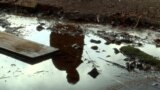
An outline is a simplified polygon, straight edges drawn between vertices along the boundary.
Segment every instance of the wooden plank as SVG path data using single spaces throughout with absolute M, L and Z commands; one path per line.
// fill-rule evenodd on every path
M 52 57 L 55 52 L 59 50 L 58 49 L 51 47 L 36 43 L 36 42 L 31 41 L 24 39 L 18 37 L 4 32 L 0 32 L 0 49 L 1 53 L 8 55 L 15 58 L 21 59 L 21 60 L 31 64 L 34 64 L 39 62 L 45 59 Z

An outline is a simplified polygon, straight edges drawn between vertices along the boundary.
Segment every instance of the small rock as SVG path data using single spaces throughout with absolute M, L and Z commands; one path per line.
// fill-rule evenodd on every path
M 36 29 L 39 31 L 42 31 L 44 29 L 43 25 L 38 25 Z
M 104 44 L 107 45 L 111 44 L 112 43 L 108 41 Z
M 91 39 L 90 41 L 91 43 L 100 44 L 102 42 L 99 40 L 95 40 Z
M 45 23 L 40 23 L 41 26 L 45 25 Z
M 137 43 L 137 45 L 140 47 L 144 45 L 141 43 Z
M 98 46 L 92 46 L 91 49 L 96 50 L 98 50 Z
M 99 74 L 98 70 L 95 68 L 94 68 L 88 73 L 91 77 L 96 78 Z
M 130 58 L 125 58 L 124 61 L 130 61 Z
M 108 57 L 112 57 L 109 55 L 105 56 Z
M 114 48 L 114 53 L 117 54 L 121 52 L 116 48 Z

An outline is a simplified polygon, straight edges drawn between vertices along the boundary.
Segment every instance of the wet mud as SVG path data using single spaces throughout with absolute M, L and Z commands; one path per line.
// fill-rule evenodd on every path
M 0 53 L 1 60 L 0 69 L 1 70 L 0 77 L 0 81 L 1 85 L 0 89 L 5 90 L 15 90 L 19 89 L 26 90 L 54 90 L 52 89 L 61 90 L 119 90 L 145 90 L 146 88 L 152 90 L 159 90 L 160 73 L 156 70 L 151 68 L 148 69 L 148 65 L 142 65 L 146 68 L 139 69 L 137 67 L 131 70 L 133 62 L 120 52 L 120 48 L 124 46 L 130 45 L 141 50 L 152 56 L 159 58 L 160 48 L 156 46 L 159 42 L 160 33 L 149 29 L 138 29 L 129 28 L 113 27 L 109 25 L 101 25 L 90 23 L 78 23 L 68 22 L 61 20 L 54 19 L 50 20 L 42 18 L 35 16 L 29 17 L 19 16 L 12 14 L 0 14 L 0 22 L 2 19 L 2 23 L 0 23 L 0 30 L 17 36 L 23 38 L 46 45 L 52 47 L 60 48 L 59 51 L 51 58 L 35 64 L 31 65 L 22 61 Z M 136 63 L 139 68 L 142 64 Z M 128 67 L 128 61 L 130 67 Z M 7 29 L 12 28 L 14 29 Z
M 131 1 L 125 0 L 100 0 L 102 1 L 96 0 L 89 0 L 85 1 L 81 0 L 54 0 L 45 0 L 47 1 L 41 0 L 12 0 L 6 1 L 2 0 L 1 2 L 0 0 L 1 8 L 2 10 L 8 12 L 14 12 L 20 15 L 20 14 L 25 15 L 28 13 L 36 15 L 40 17 L 53 17 L 55 16 L 61 18 L 65 18 L 73 21 L 84 22 L 99 23 L 104 24 L 108 23 L 114 26 L 125 26 L 123 27 L 129 26 L 134 28 L 139 27 L 156 29 L 158 32 L 160 27 L 159 28 L 160 23 L 159 22 L 160 18 L 159 17 L 160 11 L 159 4 L 160 6 L 160 1 L 158 0 L 129 0 Z M 3 8 L 8 8 L 7 10 L 3 10 Z

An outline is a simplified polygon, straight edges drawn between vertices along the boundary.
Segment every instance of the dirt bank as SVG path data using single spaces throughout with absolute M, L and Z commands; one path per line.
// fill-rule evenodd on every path
M 158 0 L 44 0 L 6 0 L 1 0 L 0 3 L 7 6 L 20 6 L 24 7 L 31 8 L 35 11 L 34 12 L 43 12 L 48 15 L 54 15 L 72 20 L 81 21 L 93 22 L 98 23 L 102 23 L 104 24 L 109 23 L 113 25 L 119 25 L 136 27 L 140 26 L 150 28 L 160 28 L 160 1 Z M 5 6 L 0 6 L 3 7 Z

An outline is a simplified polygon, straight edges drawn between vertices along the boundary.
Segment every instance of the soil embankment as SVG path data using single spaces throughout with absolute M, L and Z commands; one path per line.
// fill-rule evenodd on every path
M 1 0 L 0 3 L 4 5 L 15 7 L 16 6 L 31 8 L 35 11 L 33 12 L 42 12 L 42 11 L 47 15 L 54 15 L 72 20 L 80 21 L 84 21 L 98 23 L 109 23 L 113 25 L 119 25 L 136 27 L 140 27 L 155 28 L 160 28 L 160 1 L 158 0 L 44 0 L 6 0 Z

